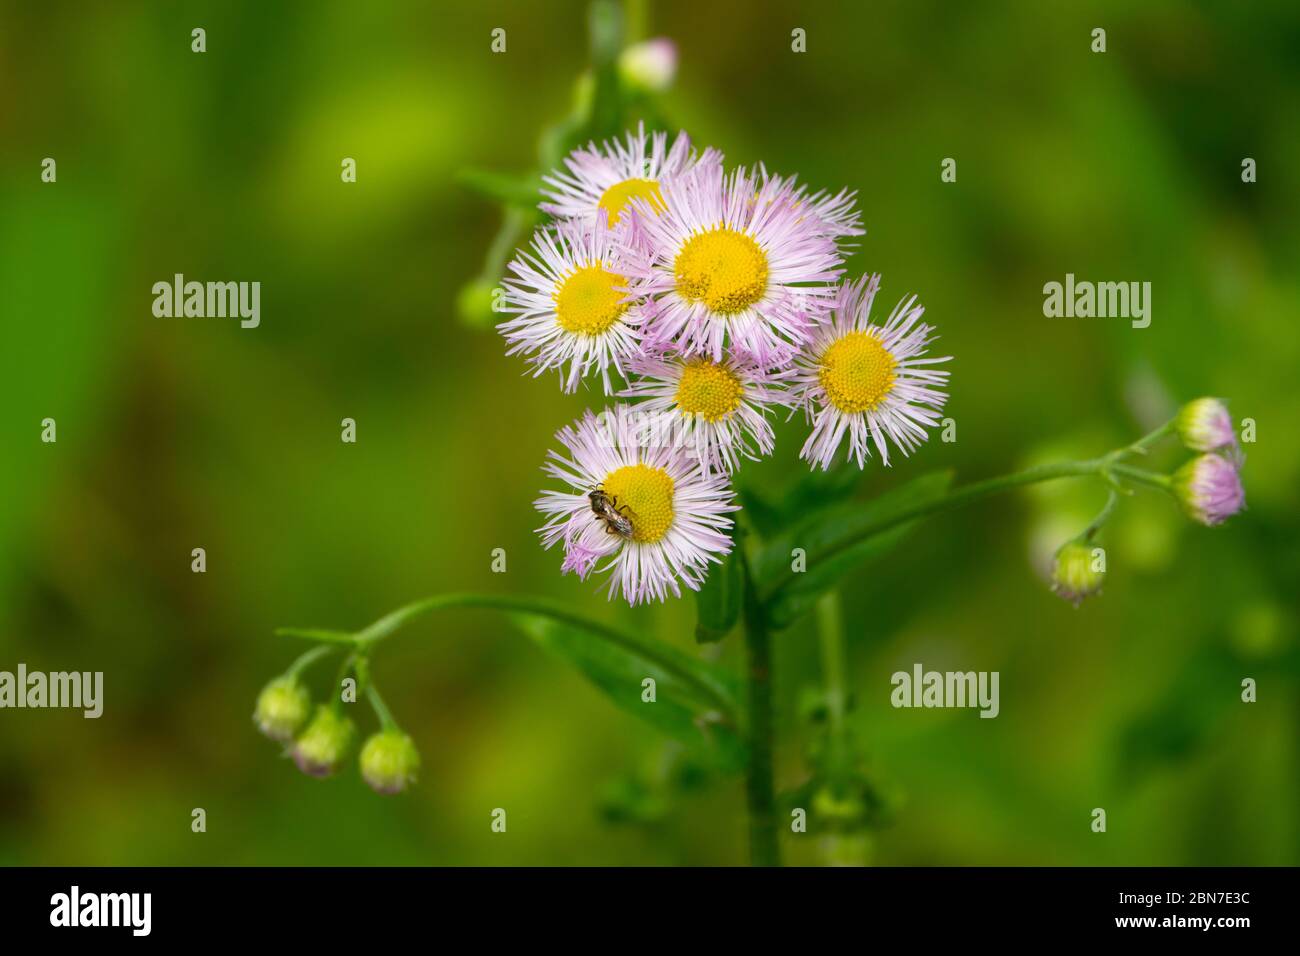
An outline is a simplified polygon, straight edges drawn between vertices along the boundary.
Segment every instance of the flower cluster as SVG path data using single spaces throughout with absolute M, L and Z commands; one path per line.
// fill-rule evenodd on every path
M 632 604 L 699 587 L 706 573 L 731 548 L 732 475 L 744 460 L 772 454 L 776 442 L 768 418 L 776 409 L 803 410 L 812 428 L 800 455 L 814 467 L 828 468 L 842 446 L 861 469 L 874 450 L 887 466 L 891 447 L 907 455 L 939 421 L 948 373 L 932 367 L 948 360 L 927 355 L 935 334 L 914 297 L 900 302 L 882 323 L 870 318 L 880 276 L 843 279 L 847 242 L 863 233 L 853 192 L 816 191 L 761 166 L 728 170 L 716 149 L 695 150 L 684 132 L 674 138 L 640 129 L 619 141 L 577 149 L 544 181 L 542 210 L 551 216 L 509 266 L 501 308 L 512 316 L 499 326 L 509 353 L 524 356 L 535 374 L 556 373 L 565 392 L 587 381 L 625 402 L 583 417 L 557 434 L 566 452 L 553 452 L 545 470 L 568 490 L 547 492 L 535 503 L 547 519 L 540 531 L 545 546 L 564 545 L 563 569 L 585 578 L 603 559 L 615 590 Z
M 292 671 L 273 680 L 260 692 L 253 719 L 264 735 L 287 746 L 287 753 L 303 773 L 318 778 L 333 776 L 350 754 L 356 738 L 356 724 L 343 713 L 340 705 L 319 705 L 313 711 L 308 691 Z M 359 764 L 362 777 L 374 791 L 385 794 L 399 793 L 414 781 L 419 768 L 420 758 L 411 738 L 390 723 L 367 739 L 360 750 Z
M 1178 469 L 1172 477 L 1172 490 L 1188 516 L 1207 526 L 1218 525 L 1245 507 L 1245 497 L 1239 471 L 1244 460 L 1226 405 L 1219 399 L 1206 397 L 1188 403 L 1174 420 L 1174 427 L 1186 448 L 1201 453 Z
M 1102 461 L 1102 474 L 1117 468 L 1126 456 L 1146 452 L 1149 446 L 1172 434 L 1177 436 L 1185 448 L 1198 453 L 1169 476 L 1126 467 L 1122 475 L 1162 488 L 1172 494 L 1185 513 L 1194 520 L 1207 526 L 1218 525 L 1245 508 L 1245 495 L 1240 473 L 1244 460 L 1228 409 L 1221 399 L 1206 397 L 1187 403 L 1173 419 L 1136 444 L 1116 451 Z M 1106 574 L 1104 549 L 1092 548 L 1092 540 L 1110 514 L 1110 505 L 1090 527 L 1057 550 L 1052 573 L 1052 591 L 1077 606 L 1085 599 L 1100 591 Z

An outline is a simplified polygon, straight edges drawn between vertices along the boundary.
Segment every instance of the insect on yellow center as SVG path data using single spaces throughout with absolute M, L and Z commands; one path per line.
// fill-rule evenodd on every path
M 554 295 L 558 324 L 567 332 L 586 335 L 598 335 L 606 331 L 628 310 L 627 294 L 619 289 L 627 284 L 625 277 L 605 270 L 599 264 L 581 268 L 564 280 Z
M 828 347 L 821 358 L 819 379 L 831 404 L 842 412 L 851 414 L 874 410 L 889 394 L 894 387 L 897 362 L 874 335 L 868 332 L 855 330 L 847 333 Z
M 684 243 L 675 260 L 674 268 L 677 292 L 688 300 L 703 302 L 712 312 L 723 315 L 733 315 L 744 311 L 762 299 L 767 289 L 769 268 L 766 254 L 749 235 L 722 226 L 692 236 Z
M 650 208 L 657 215 L 666 208 L 658 182 L 650 179 L 632 178 L 615 184 L 604 191 L 598 203 L 598 207 L 607 211 L 609 226 L 617 224 L 623 211 L 632 199 L 643 199 L 647 201 Z
M 673 480 L 663 469 L 641 464 L 622 466 L 608 474 L 602 485 L 604 492 L 613 500 L 614 504 L 633 524 L 633 541 L 649 544 L 659 541 L 671 527 L 673 519 Z
M 723 420 L 740 406 L 743 390 L 738 375 L 724 364 L 698 358 L 689 361 L 684 365 L 675 398 L 676 404 L 684 415 L 697 415 L 710 423 Z

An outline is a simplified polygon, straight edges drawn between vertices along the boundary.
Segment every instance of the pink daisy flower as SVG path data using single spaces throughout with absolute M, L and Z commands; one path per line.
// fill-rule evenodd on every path
M 604 210 L 611 228 L 619 224 L 631 200 L 638 199 L 645 201 L 649 210 L 658 213 L 664 206 L 662 183 L 701 164 L 721 165 L 722 154 L 711 148 L 698 155 L 692 148 L 688 135 L 682 131 L 668 148 L 666 133 L 659 132 L 647 135 L 642 123 L 635 134 L 628 132 L 625 141 L 607 142 L 599 149 L 592 143 L 571 153 L 564 161 L 567 171 L 555 171 L 543 178 L 542 193 L 549 201 L 539 204 L 542 210 L 558 218 L 575 219 L 590 225 L 596 224 L 600 210 Z
M 787 401 L 781 383 L 791 375 L 790 371 L 771 371 L 735 355 L 718 362 L 701 355 L 687 356 L 670 352 L 644 355 L 630 360 L 629 370 L 639 377 L 620 397 L 642 400 L 634 408 L 663 424 L 659 432 L 670 434 L 673 441 L 688 448 L 692 456 L 703 463 L 706 471 L 721 470 L 734 473 L 742 456 L 753 460 L 772 453 L 775 435 L 766 415 L 771 406 Z
M 562 542 L 565 551 L 564 572 L 574 571 L 583 579 L 594 570 L 610 571 L 609 596 L 619 591 L 631 605 L 681 594 L 680 584 L 698 590 L 710 565 L 729 552 L 733 544 L 728 534 L 733 522 L 727 513 L 738 510 L 726 475 L 708 473 L 682 449 L 650 442 L 644 418 L 622 404 L 597 416 L 588 411 L 583 418 L 556 433 L 567 452 L 551 452 L 544 470 L 572 490 L 546 491 L 534 504 L 548 519 L 538 531 L 546 548 Z
M 807 186 L 796 184 L 797 176 L 786 177 L 770 174 L 760 162 L 759 173 L 765 182 L 772 182 L 778 190 L 788 183 L 791 190 L 792 200 L 797 209 L 803 210 L 820 223 L 824 234 L 836 238 L 864 235 L 865 231 L 861 224 L 861 214 L 857 207 L 855 190 L 842 189 L 836 194 L 823 189 L 809 195 Z
M 728 344 L 768 366 L 780 365 L 804 342 L 832 304 L 843 258 L 834 241 L 824 234 L 821 222 L 796 206 L 794 190 L 788 182 L 761 181 L 744 169 L 726 175 L 717 164 L 707 164 L 662 185 L 665 207 L 658 215 L 638 217 L 637 242 L 620 235 L 622 265 L 630 279 L 632 294 L 651 298 L 647 305 L 647 344 L 654 346 L 670 345 L 682 353 L 706 355 L 719 362 Z M 650 210 L 645 200 L 632 200 L 634 208 Z
M 589 228 L 577 223 L 561 223 L 558 227 L 537 229 L 532 241 L 532 253 L 520 251 L 509 267 L 512 274 L 504 279 L 503 310 L 517 316 L 497 326 L 509 344 L 507 353 L 527 355 L 536 377 L 549 369 L 560 369 L 563 391 L 573 392 L 581 379 L 594 370 L 599 372 L 605 394 L 611 394 L 610 367 L 622 375 L 622 362 L 640 350 L 640 310 L 627 294 L 627 280 L 614 263 L 611 235 L 603 222 Z
M 801 457 L 822 469 L 828 468 L 846 434 L 849 440 L 848 456 L 863 468 L 873 443 L 887 466 L 890 441 L 906 455 L 927 438 L 926 428 L 936 426 L 946 395 L 942 390 L 950 373 L 926 367 L 951 359 L 924 357 L 933 339 L 933 327 L 919 322 L 924 310 L 913 297 L 899 303 L 882 326 L 870 324 L 870 309 L 879 284 L 879 275 L 870 275 L 841 287 L 831 321 L 818 328 L 808 346 L 798 356 L 792 389 L 813 423 L 813 429 L 801 452 Z

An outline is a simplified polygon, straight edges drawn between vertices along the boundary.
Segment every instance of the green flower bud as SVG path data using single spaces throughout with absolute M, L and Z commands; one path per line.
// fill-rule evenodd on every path
M 1096 549 L 1080 542 L 1071 542 L 1057 552 L 1052 579 L 1052 588 L 1055 593 L 1077 606 L 1086 598 L 1100 591 L 1105 576 L 1104 557 L 1093 554 Z
M 475 280 L 462 287 L 457 296 L 457 310 L 461 321 L 466 325 L 476 328 L 487 328 L 493 326 L 502 317 L 495 314 L 494 307 L 497 298 L 496 287 L 486 282 Z
M 291 676 L 281 676 L 268 683 L 257 697 L 254 719 L 260 731 L 270 739 L 282 742 L 290 740 L 307 719 L 311 708 L 310 697 L 306 689 Z
M 337 771 L 351 746 L 355 735 L 355 726 L 351 720 L 327 705 L 317 706 L 315 715 L 311 722 L 295 741 L 292 751 L 293 758 L 301 771 L 315 777 L 327 777 Z
M 408 784 L 414 782 L 420 763 L 420 757 L 410 737 L 396 729 L 388 729 L 372 735 L 365 743 L 360 754 L 360 766 L 362 775 L 368 785 L 377 792 L 383 794 L 395 794 L 405 789 Z

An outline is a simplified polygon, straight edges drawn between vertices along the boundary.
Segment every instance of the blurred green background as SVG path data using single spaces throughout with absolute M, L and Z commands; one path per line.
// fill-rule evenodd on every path
M 568 113 L 588 56 L 583 3 L 5 3 L 0 8 L 0 669 L 103 670 L 106 712 L 97 722 L 68 711 L 0 711 L 0 864 L 713 864 L 745 861 L 741 782 L 693 773 L 678 751 L 489 611 L 446 611 L 391 639 L 375 662 L 375 678 L 425 757 L 419 786 L 399 799 L 372 795 L 351 768 L 329 783 L 302 777 L 249 722 L 257 690 L 304 646 L 271 633 L 280 624 L 355 629 L 416 596 L 459 589 L 548 595 L 691 649 L 694 601 L 630 610 L 559 570 L 559 556 L 538 547 L 532 503 L 554 430 L 603 398 L 527 377 L 494 334 L 458 319 L 459 291 L 480 272 L 503 210 L 457 182 L 465 167 L 528 172 L 543 128 Z M 871 836 L 876 864 L 1294 864 L 1300 861 L 1300 671 L 1295 598 L 1298 574 L 1300 207 L 1300 10 L 1292 3 L 830 3 L 665 1 L 649 8 L 643 28 L 677 42 L 680 73 L 659 108 L 700 143 L 822 186 L 857 188 L 868 230 L 848 268 L 882 271 L 882 305 L 916 291 L 954 361 L 950 405 L 959 438 L 865 473 L 863 497 L 940 467 L 971 481 L 1052 456 L 1094 455 L 1136 436 L 1197 394 L 1223 395 L 1259 428 L 1245 470 L 1250 510 L 1220 530 L 1195 527 L 1151 493 L 1127 499 L 1107 532 L 1107 593 L 1076 611 L 1048 592 L 1041 563 L 1103 503 L 1095 484 L 1055 485 L 931 520 L 886 558 L 850 577 L 844 598 L 854 730 L 882 787 L 898 797 L 893 824 Z M 807 777 L 805 700 L 822 681 L 811 621 L 777 638 L 778 783 L 791 790 Z M 1001 716 L 891 709 L 889 675 L 920 660 L 928 669 L 1001 671 Z M 262 327 L 244 331 L 231 319 L 154 319 L 150 286 L 174 275 L 262 282 Z M 1065 277 L 1153 283 L 1153 322 L 1043 318 L 1042 285 Z M 769 490 L 795 478 L 804 425 L 781 425 L 776 457 L 745 476 Z M 815 833 L 784 838 L 790 862 L 823 862 L 826 846 Z M 1258 680 L 1259 703 L 1239 702 L 1241 678 Z M 507 549 L 508 574 L 489 573 L 492 548 Z M 508 808 L 508 834 L 490 832 L 492 808 Z M 340 183 L 341 158 L 357 159 L 358 183 Z M 1091 808 L 1107 808 L 1108 833 L 1090 832 Z M 58 420 L 58 444 L 39 442 L 44 417 Z M 341 418 L 357 420 L 357 444 L 340 443 Z M 207 549 L 207 573 L 190 573 L 191 548 Z M 942 158 L 957 159 L 957 183 L 940 183 Z M 58 160 L 57 184 L 39 181 L 45 156 Z M 190 30 L 207 29 L 207 53 L 190 52 Z M 712 653 L 739 667 L 735 636 Z M 1258 161 L 1258 183 L 1241 182 L 1242 158 Z M 207 810 L 207 833 L 190 832 L 193 807 Z M 1096 26 L 1108 30 L 1106 54 L 1089 50 Z M 793 28 L 807 30 L 807 53 L 791 52 Z M 507 29 L 507 52 L 490 52 L 495 27 Z

